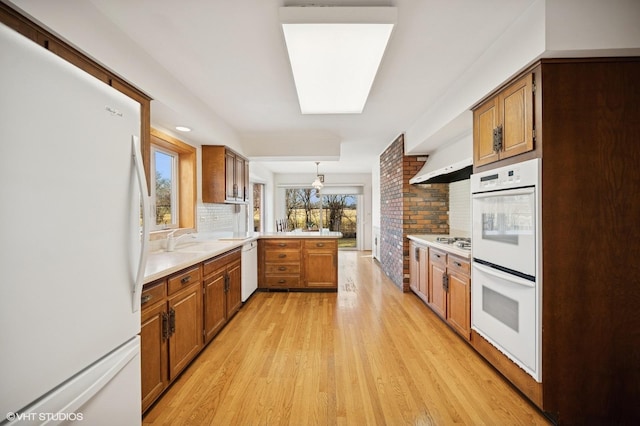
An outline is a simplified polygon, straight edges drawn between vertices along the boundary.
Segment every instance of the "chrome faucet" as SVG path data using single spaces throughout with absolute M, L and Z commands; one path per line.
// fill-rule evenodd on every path
M 175 250 L 175 247 L 178 241 L 182 238 L 186 236 L 190 236 L 192 238 L 196 238 L 196 235 L 193 233 L 186 233 L 181 235 L 177 237 L 174 237 L 175 232 L 179 231 L 177 229 L 172 231 L 167 235 L 166 250 L 167 252 L 171 252 Z

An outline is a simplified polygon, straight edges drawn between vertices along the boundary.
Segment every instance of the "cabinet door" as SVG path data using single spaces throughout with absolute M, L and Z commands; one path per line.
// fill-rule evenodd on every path
M 239 261 L 234 261 L 227 265 L 228 286 L 226 295 L 227 307 L 226 317 L 228 319 L 239 310 L 242 304 L 241 295 L 241 262 Z
M 488 100 L 473 112 L 474 150 L 474 165 L 479 166 L 499 160 L 499 153 L 494 150 L 493 141 L 493 132 L 500 124 L 500 115 L 498 99 L 499 98 L 495 97 Z
M 235 201 L 236 197 L 237 189 L 235 185 L 235 167 L 236 157 L 231 151 L 225 151 L 225 192 L 226 200 L 231 201 Z
M 336 287 L 337 283 L 335 278 L 336 264 L 336 256 L 332 251 L 310 250 L 306 250 L 305 261 L 305 267 L 306 287 Z
M 503 145 L 500 158 L 506 158 L 533 150 L 533 74 L 529 74 L 516 81 L 505 89 L 500 96 L 500 100 L 503 131 Z
M 435 312 L 443 318 L 446 318 L 446 302 L 447 294 L 444 288 L 444 277 L 446 273 L 446 254 L 436 251 L 430 250 L 429 263 L 428 304 Z
M 304 248 L 303 253 L 304 263 L 303 267 L 304 275 L 304 283 L 307 287 L 316 288 L 337 288 L 337 240 L 310 239 L 304 241 Z
M 206 203 L 224 203 L 227 189 L 225 184 L 226 164 L 225 148 L 222 146 L 215 146 L 203 145 L 201 148 L 202 162 L 201 166 L 202 184 L 202 200 Z
M 226 269 L 222 267 L 206 278 L 204 284 L 204 340 L 206 344 L 213 338 L 226 322 L 226 302 L 225 285 Z
M 449 290 L 447 308 L 447 321 L 456 331 L 468 340 L 470 339 L 470 276 L 454 272 L 449 271 Z
M 245 163 L 244 159 L 240 157 L 236 157 L 235 162 L 234 177 L 234 181 L 236 189 L 236 201 L 245 201 Z
M 203 315 L 202 308 L 202 282 L 197 282 L 177 293 L 169 298 L 169 322 L 172 333 L 169 339 L 169 378 L 172 379 L 191 361 L 203 346 L 202 329 L 203 331 L 202 320 Z
M 141 310 L 141 328 L 140 332 L 141 344 L 141 379 L 142 411 L 144 412 L 164 390 L 168 384 L 167 365 L 168 357 L 166 337 L 164 331 L 168 326 L 168 315 L 166 301 Z
M 410 241 L 410 286 L 413 291 L 426 302 L 428 299 L 428 249 Z

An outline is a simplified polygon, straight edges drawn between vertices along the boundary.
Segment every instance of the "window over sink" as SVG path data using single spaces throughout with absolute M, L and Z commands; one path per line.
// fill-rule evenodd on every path
M 178 164 L 179 154 L 175 152 L 153 145 L 151 147 L 151 164 L 152 176 L 154 176 L 155 184 L 151 185 L 151 204 L 153 207 L 154 220 L 152 228 L 156 230 L 178 227 Z
M 152 213 L 154 217 L 151 222 L 152 231 L 175 228 L 195 228 L 196 190 L 196 148 L 182 141 L 155 129 L 151 129 L 150 170 L 152 179 L 151 189 Z

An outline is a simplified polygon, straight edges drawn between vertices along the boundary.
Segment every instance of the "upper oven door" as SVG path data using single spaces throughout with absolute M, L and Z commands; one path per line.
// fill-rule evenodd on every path
M 473 258 L 487 262 L 535 278 L 536 264 L 536 197 L 534 187 L 521 188 L 473 194 L 472 199 L 472 224 Z

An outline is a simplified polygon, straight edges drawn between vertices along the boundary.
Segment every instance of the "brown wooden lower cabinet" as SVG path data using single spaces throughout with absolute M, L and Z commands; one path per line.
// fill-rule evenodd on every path
M 225 255 L 217 257 L 203 263 L 204 279 L 204 343 L 208 343 L 227 322 L 239 309 L 242 305 L 241 296 L 241 253 L 239 249 Z
M 305 284 L 307 288 L 337 288 L 337 240 L 304 240 L 303 253 L 305 277 Z
M 447 254 L 443 251 L 429 248 L 429 253 L 428 274 L 429 278 L 428 283 L 428 306 L 442 318 L 446 318 L 447 298 L 447 293 L 445 289 L 446 263 Z
M 141 373 L 142 409 L 143 413 L 158 399 L 169 385 L 191 362 L 241 307 L 241 259 L 240 248 L 186 269 L 145 286 L 141 298 Z
M 418 244 L 414 241 L 410 241 L 410 247 L 409 251 L 410 261 L 410 287 L 412 291 L 426 303 L 428 303 L 428 247 Z
M 306 289 L 329 290 L 337 290 L 338 275 L 337 258 L 337 239 L 327 238 L 270 238 L 259 240 L 259 288 L 270 289 L 290 289 L 297 290 Z
M 169 316 L 169 380 L 174 379 L 191 361 L 200 351 L 203 347 L 202 330 L 202 281 L 191 284 L 174 295 L 168 298 Z
M 166 280 L 161 280 L 146 287 L 142 294 L 141 329 L 140 333 L 141 341 L 141 373 L 142 407 L 143 413 L 164 390 L 168 384 L 168 350 L 166 333 L 168 325 L 168 309 L 166 301 Z
M 470 305 L 470 286 L 471 282 L 470 275 L 470 262 L 466 259 L 461 258 L 453 255 L 448 255 L 447 260 L 447 270 L 448 274 L 447 285 L 447 312 L 446 319 L 450 326 L 466 339 L 470 339 L 471 326 Z
M 470 340 L 471 332 L 470 297 L 470 263 L 468 259 L 431 247 L 425 247 L 411 241 L 410 246 L 410 279 L 411 289 L 438 315 L 444 320 L 459 334 L 467 340 Z

